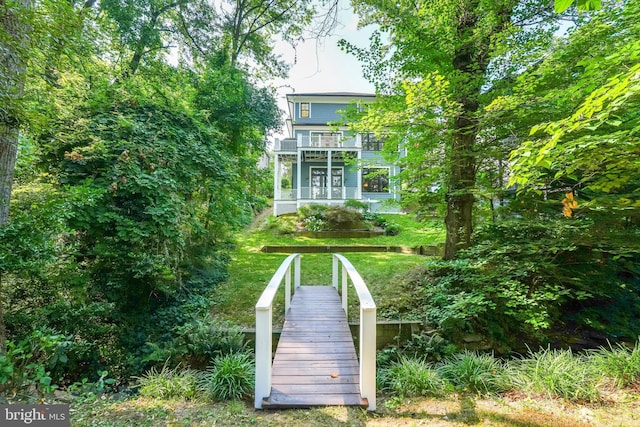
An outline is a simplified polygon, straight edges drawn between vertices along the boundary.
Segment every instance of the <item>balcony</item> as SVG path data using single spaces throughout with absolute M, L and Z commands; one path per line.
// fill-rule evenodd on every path
M 281 188 L 276 192 L 275 199 L 283 201 L 290 200 L 341 200 L 358 199 L 361 195 L 359 192 L 357 187 L 351 187 L 344 186 L 331 188 L 331 192 L 327 187 L 302 187 L 300 190 L 300 198 L 297 197 L 298 191 L 296 188 Z
M 354 137 L 344 137 L 340 135 L 332 134 L 313 134 L 311 135 L 298 135 L 298 139 L 288 138 L 281 140 L 276 140 L 275 147 L 275 151 L 295 151 L 300 148 L 362 148 L 361 136 L 357 135 Z

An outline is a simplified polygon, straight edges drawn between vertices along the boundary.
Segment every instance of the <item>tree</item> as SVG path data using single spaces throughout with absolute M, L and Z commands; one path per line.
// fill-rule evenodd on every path
M 283 76 L 283 64 L 272 53 L 271 38 L 276 34 L 280 34 L 284 40 L 289 41 L 300 35 L 311 20 L 314 10 L 311 0 L 296 1 L 290 0 L 234 0 L 229 7 L 222 6 L 220 26 L 223 34 L 222 49 L 232 66 L 236 67 L 243 53 L 247 58 L 255 61 L 267 69 L 274 75 Z
M 83 14 L 75 11 L 72 4 L 47 1 L 37 2 L 30 0 L 0 0 L 0 74 L 2 78 L 0 85 L 0 228 L 9 221 L 9 210 L 20 131 L 28 125 L 33 116 L 26 106 L 25 86 L 32 75 L 52 86 L 56 85 L 56 67 L 61 57 L 68 55 L 75 43 L 77 32 L 81 27 Z M 4 345 L 5 334 L 2 310 L 2 303 L 0 298 L 0 348 Z M 92 6 L 90 1 L 80 9 Z M 0 273 L 0 295 L 1 291 L 2 278 Z
M 477 174 L 485 152 L 480 149 L 488 139 L 482 119 L 485 106 L 493 96 L 492 88 L 502 79 L 510 78 L 509 72 L 495 67 L 505 52 L 505 43 L 512 41 L 548 40 L 553 27 L 545 22 L 551 13 L 546 2 L 530 1 L 522 5 L 517 1 L 461 1 L 422 2 L 404 1 L 397 2 L 364 0 L 355 2 L 356 9 L 366 17 L 365 22 L 377 22 L 389 35 L 389 46 L 382 43 L 379 36 L 373 36 L 371 50 L 359 49 L 344 42 L 346 48 L 368 62 L 368 74 L 382 96 L 391 96 L 395 100 L 373 108 L 359 127 L 388 128 L 387 120 L 395 128 L 397 144 L 402 144 L 412 158 L 413 169 L 408 173 L 420 176 L 416 169 L 426 163 L 434 163 L 433 159 L 425 159 L 425 152 L 439 157 L 437 174 L 417 182 L 404 183 L 413 194 L 426 194 L 436 187 L 443 190 L 446 206 L 445 222 L 447 233 L 444 257 L 451 260 L 459 249 L 468 247 L 471 242 Z M 386 108 L 389 114 L 380 115 Z M 398 146 L 391 144 L 391 150 Z

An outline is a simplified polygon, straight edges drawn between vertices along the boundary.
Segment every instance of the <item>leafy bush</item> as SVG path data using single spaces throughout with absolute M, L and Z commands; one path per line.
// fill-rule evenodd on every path
M 620 344 L 614 347 L 610 344 L 608 348 L 600 347 L 599 349 L 588 352 L 588 362 L 593 365 L 596 370 L 606 377 L 612 380 L 617 387 L 627 387 L 640 379 L 640 339 L 631 349 Z
M 64 365 L 68 360 L 66 349 L 71 343 L 70 338 L 47 329 L 36 329 L 30 335 L 16 344 L 10 340 L 6 342 L 7 349 L 5 353 L 0 353 L 0 392 L 6 396 L 22 394 L 28 396 L 33 390 L 40 395 L 49 394 L 58 388 L 51 375 L 51 370 L 60 365 Z
M 164 347 L 154 346 L 154 352 L 146 357 L 147 361 L 157 361 L 169 359 L 175 362 L 186 361 L 191 367 L 203 368 L 216 357 L 224 354 L 247 351 L 247 343 L 241 329 L 230 322 L 215 319 L 208 313 L 204 316 L 193 320 L 176 328 L 176 338 Z
M 201 382 L 201 386 L 205 393 L 211 398 L 218 401 L 237 399 L 245 397 L 251 394 L 254 388 L 254 361 L 252 357 L 249 353 L 232 353 L 214 358 L 212 362 L 213 366 L 207 369 Z
M 523 392 L 538 393 L 545 394 L 551 397 L 558 397 L 573 401 L 597 401 L 600 397 L 597 381 L 599 375 L 592 364 L 586 363 L 585 358 L 573 354 L 572 350 L 560 350 L 542 349 L 537 352 L 530 351 L 526 358 L 514 361 L 511 364 L 514 384 Z
M 482 395 L 499 393 L 510 389 L 512 386 L 503 363 L 492 355 L 465 351 L 465 352 L 457 354 L 445 360 L 441 365 L 439 369 L 443 377 L 450 381 L 458 390 L 468 391 Z
M 363 213 L 367 213 L 369 210 L 369 204 L 361 201 L 353 199 L 345 200 L 344 207 L 353 209 L 359 211 Z
M 195 399 L 200 393 L 199 385 L 201 374 L 197 371 L 186 369 L 180 369 L 180 367 L 170 368 L 165 364 L 159 372 L 153 367 L 143 375 L 137 378 L 137 384 L 141 395 L 147 397 L 167 399 L 172 398 Z
M 423 289 L 425 312 L 428 323 L 438 327 L 444 337 L 454 342 L 460 342 L 464 334 L 473 333 L 480 334 L 502 352 L 526 343 L 545 343 L 549 336 L 548 331 L 565 322 L 607 333 L 615 337 L 626 336 L 636 337 L 640 331 L 640 299 L 638 292 L 640 281 L 630 262 L 603 255 L 598 263 L 593 263 L 593 249 L 577 246 L 574 240 L 585 232 L 585 225 L 578 222 L 550 221 L 544 223 L 514 220 L 496 224 L 485 225 L 478 230 L 472 248 L 459 252 L 456 259 L 449 261 L 432 261 L 427 263 L 429 274 L 416 282 Z
M 299 218 L 303 220 L 310 217 L 324 218 L 325 214 L 329 207 L 325 205 L 315 204 L 302 205 L 298 210 L 298 214 Z
M 388 236 L 395 236 L 399 234 L 401 230 L 399 225 L 394 223 L 386 223 L 384 227 L 384 234 Z
M 282 215 L 277 217 L 273 216 L 269 216 L 266 220 L 262 226 L 262 229 L 267 230 L 272 230 L 274 234 L 281 235 L 291 234 L 295 232 L 296 228 L 295 221 L 291 215 Z
M 303 220 L 304 225 L 307 230 L 316 232 L 317 231 L 322 231 L 327 229 L 327 221 L 323 218 L 318 218 L 311 216 L 313 217 L 308 217 Z
M 98 379 L 93 382 L 89 381 L 88 378 L 84 378 L 80 381 L 75 382 L 67 387 L 67 391 L 71 394 L 74 401 L 93 402 L 113 387 L 116 383 L 115 379 L 108 377 L 108 371 L 98 371 Z
M 402 397 L 419 396 L 433 396 L 438 397 L 443 396 L 450 391 L 450 385 L 443 379 L 438 371 L 432 367 L 423 359 L 400 357 L 399 361 L 391 363 L 389 367 L 380 370 L 378 378 L 379 384 L 381 388 L 392 392 Z
M 330 207 L 326 212 L 325 216 L 327 223 L 327 228 L 330 230 L 344 230 L 363 229 L 365 228 L 363 215 L 359 212 L 355 210 L 339 206 L 340 207 Z

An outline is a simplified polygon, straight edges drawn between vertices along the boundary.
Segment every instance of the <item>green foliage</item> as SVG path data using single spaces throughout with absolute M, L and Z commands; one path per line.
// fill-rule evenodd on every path
M 587 241 L 590 225 L 583 222 L 549 221 L 545 223 L 519 220 L 487 225 L 477 231 L 474 247 L 461 253 L 458 259 L 450 262 L 438 261 L 428 263 L 429 273 L 422 281 L 426 318 L 432 324 L 437 325 L 448 339 L 459 343 L 465 333 L 479 333 L 498 346 L 516 346 L 523 342 L 544 342 L 548 331 L 563 321 L 577 322 L 583 327 L 594 328 L 612 335 L 636 336 L 639 324 L 635 312 L 638 301 L 636 293 L 637 274 L 631 264 L 622 258 L 604 256 L 596 266 L 591 261 L 596 251 L 615 253 L 618 249 L 612 240 Z M 612 310 L 612 302 L 629 300 L 628 311 L 617 304 Z
M 587 362 L 594 367 L 595 370 L 611 380 L 619 388 L 628 387 L 640 379 L 640 341 L 636 341 L 632 349 L 621 344 L 614 346 L 609 344 L 608 348 L 602 347 L 596 350 L 589 351 Z
M 554 0 L 554 8 L 557 13 L 561 13 L 568 9 L 575 1 L 576 7 L 580 10 L 597 10 L 601 8 L 601 0 Z
M 344 207 L 349 208 L 360 211 L 360 212 L 364 213 L 368 212 L 370 207 L 368 203 L 363 202 L 359 200 L 353 199 L 345 200 Z
M 45 329 L 36 329 L 26 338 L 17 343 L 6 341 L 7 351 L 0 354 L 0 390 L 6 396 L 14 396 L 19 395 L 24 397 L 35 391 L 40 396 L 53 393 L 58 386 L 52 376 L 51 371 L 58 367 L 63 366 L 68 362 L 67 349 L 72 344 L 70 338 Z
M 571 350 L 560 350 L 542 349 L 536 352 L 530 351 L 526 358 L 511 363 L 514 385 L 524 392 L 545 394 L 551 397 L 558 397 L 572 401 L 585 401 L 594 402 L 600 400 L 600 393 L 598 389 L 598 371 L 582 357 L 574 354 Z
M 77 381 L 67 387 L 67 391 L 71 393 L 72 397 L 75 402 L 83 402 L 85 403 L 94 402 L 104 395 L 107 392 L 111 391 L 113 387 L 116 383 L 115 379 L 108 376 L 108 371 L 97 371 L 98 377 L 93 383 L 87 379 L 89 378 L 83 378 L 81 381 Z
M 439 368 L 441 375 L 453 384 L 458 390 L 475 394 L 483 395 L 500 393 L 511 389 L 512 385 L 510 381 L 509 375 L 503 363 L 490 354 L 483 354 L 467 351 L 453 355 L 444 361 Z
M 140 395 L 147 397 L 166 399 L 176 398 L 187 399 L 195 399 L 200 395 L 199 383 L 202 377 L 200 372 L 188 369 L 181 369 L 179 365 L 174 368 L 169 368 L 166 363 L 159 372 L 154 366 L 141 376 L 137 378 L 137 383 Z
M 241 330 L 230 322 L 214 319 L 208 312 L 205 316 L 196 318 L 182 325 L 175 328 L 175 338 L 162 349 L 152 343 L 152 347 L 156 347 L 154 352 L 144 358 L 148 361 L 160 361 L 169 358 L 174 361 L 185 363 L 194 368 L 204 368 L 215 357 L 230 353 L 238 353 L 247 351 L 248 345 Z
M 298 214 L 299 218 L 303 220 L 310 217 L 318 217 L 323 218 L 329 208 L 329 207 L 325 205 L 313 204 L 302 205 L 298 210 Z
M 398 361 L 394 362 L 389 366 L 380 370 L 378 376 L 378 380 L 380 388 L 402 397 L 428 396 L 437 397 L 441 397 L 452 391 L 451 387 L 441 375 L 439 371 L 422 359 L 401 357 Z
M 254 363 L 253 358 L 250 354 L 246 353 L 234 353 L 218 356 L 212 360 L 212 366 L 207 369 L 201 382 L 201 384 L 207 396 L 217 401 L 237 399 L 243 398 L 248 396 L 253 392 L 254 386 Z

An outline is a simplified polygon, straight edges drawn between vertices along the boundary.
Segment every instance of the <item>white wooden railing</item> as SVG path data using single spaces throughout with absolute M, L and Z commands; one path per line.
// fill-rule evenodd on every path
M 348 318 L 348 286 L 350 278 L 360 302 L 360 329 L 359 342 L 360 372 L 359 370 L 361 396 L 368 400 L 368 410 L 376 411 L 376 305 L 366 285 L 360 275 L 350 262 L 343 255 L 333 254 L 332 279 L 332 285 L 342 294 L 342 307 L 345 312 L 345 317 Z M 285 259 L 276 272 L 263 292 L 256 305 L 255 381 L 255 408 L 261 409 L 263 399 L 268 398 L 271 392 L 272 360 L 272 313 L 273 301 L 280 284 L 285 280 L 285 314 L 290 309 L 292 276 L 295 289 L 300 286 L 300 254 L 292 254 Z M 342 267 L 341 282 L 339 278 L 340 264 Z
M 263 292 L 256 305 L 256 331 L 255 354 L 255 408 L 262 408 L 262 402 L 264 398 L 268 398 L 271 392 L 272 360 L 272 310 L 273 300 L 279 287 L 283 280 L 285 281 L 285 315 L 289 308 L 291 301 L 291 294 L 292 262 L 294 266 L 293 272 L 294 280 L 294 287 L 300 287 L 300 254 L 292 254 L 285 259 L 276 272 Z
M 350 262 L 343 256 L 339 254 L 333 254 L 332 275 L 332 285 L 341 293 L 343 310 L 348 319 L 348 284 L 350 278 L 360 302 L 360 320 L 359 343 L 360 369 L 359 373 L 361 397 L 368 399 L 368 411 L 376 411 L 376 305 L 366 285 L 360 275 Z M 341 273 L 341 281 L 339 277 L 340 264 L 342 266 Z

